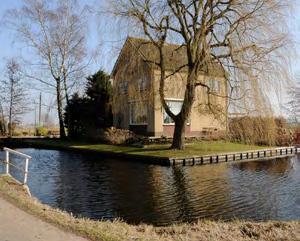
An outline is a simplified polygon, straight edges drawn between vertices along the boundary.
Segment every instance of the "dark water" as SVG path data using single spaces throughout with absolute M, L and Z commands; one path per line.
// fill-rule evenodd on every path
M 261 161 L 189 167 L 162 167 L 142 164 L 120 160 L 112 160 L 90 155 L 51 150 L 19 149 L 24 153 L 31 155 L 34 159 L 30 162 L 29 185 L 32 194 L 44 203 L 69 211 L 75 215 L 89 217 L 95 219 L 110 219 L 121 218 L 130 223 L 149 223 L 157 225 L 165 225 L 177 222 L 193 222 L 200 218 L 223 219 L 227 220 L 233 218 L 256 220 L 300 220 L 300 156 L 291 158 Z M 13 169 L 14 175 L 19 175 Z

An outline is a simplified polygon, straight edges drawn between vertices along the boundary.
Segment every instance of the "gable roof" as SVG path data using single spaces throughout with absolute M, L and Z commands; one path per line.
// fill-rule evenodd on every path
M 187 59 L 186 55 L 185 48 L 178 45 L 170 44 L 165 44 L 163 50 L 165 58 L 165 65 L 166 69 L 177 69 L 177 68 L 187 64 Z M 146 61 L 154 63 L 159 63 L 160 61 L 160 57 L 158 48 L 150 41 L 143 39 L 133 38 L 129 38 L 129 40 L 134 47 L 138 50 L 143 57 L 145 61 Z
M 140 38 L 128 37 L 125 42 L 117 60 L 113 69 L 112 74 L 113 76 L 115 72 L 118 64 L 119 59 L 122 54 L 123 50 L 127 44 L 130 44 L 130 47 L 134 49 L 134 51 L 138 51 L 141 56 L 143 60 L 149 62 L 149 64 L 154 63 L 159 63 L 160 61 L 159 51 L 157 47 L 150 41 L 145 39 Z M 179 45 L 171 44 L 165 44 L 163 50 L 165 58 L 165 66 L 166 70 L 176 70 L 187 64 L 187 60 L 186 51 L 185 47 Z M 224 75 L 224 70 L 220 65 L 216 64 L 213 67 L 215 74 L 219 73 L 219 75 Z M 157 68 L 159 66 L 153 65 Z M 184 71 L 186 68 L 181 69 Z

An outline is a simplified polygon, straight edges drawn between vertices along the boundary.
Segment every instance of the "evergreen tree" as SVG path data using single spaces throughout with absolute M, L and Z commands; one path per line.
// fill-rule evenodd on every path
M 111 105 L 110 101 L 112 93 L 112 86 L 110 80 L 110 76 L 103 71 L 104 70 L 100 70 L 92 75 L 88 77 L 87 76 L 86 94 L 88 98 L 89 98 L 94 110 L 93 111 L 94 115 L 95 125 L 100 128 L 107 127 L 112 125 L 112 120 Z
M 78 93 L 75 93 L 69 101 L 65 109 L 65 124 L 68 130 L 68 134 L 70 138 L 91 137 L 95 134 L 95 130 L 105 128 L 112 125 L 112 116 L 110 100 L 111 98 L 112 88 L 110 80 L 110 76 L 101 70 L 86 78 L 87 81 L 85 91 L 85 95 L 81 98 Z

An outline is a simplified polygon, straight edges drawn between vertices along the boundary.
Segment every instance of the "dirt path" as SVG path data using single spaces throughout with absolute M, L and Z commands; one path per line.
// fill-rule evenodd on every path
M 4 200 L 0 196 L 0 240 L 3 241 L 67 241 L 87 241 L 87 240 L 65 232 L 35 217 L 28 214 L 21 210 Z

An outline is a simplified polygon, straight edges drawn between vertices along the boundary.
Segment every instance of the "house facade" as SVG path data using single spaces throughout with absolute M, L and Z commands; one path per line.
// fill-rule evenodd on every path
M 113 105 L 112 103 L 114 126 L 118 128 L 131 130 L 139 134 L 151 136 L 163 136 L 172 137 L 174 130 L 174 123 L 171 118 L 167 115 L 161 103 L 159 94 L 160 70 L 155 63 L 157 63 L 159 58 L 158 52 L 155 46 L 148 41 L 142 39 L 132 38 L 127 38 L 112 72 L 113 84 Z M 190 117 L 186 126 L 186 136 L 195 137 L 201 136 L 207 132 L 222 132 L 226 131 L 227 123 L 227 97 L 226 99 L 227 87 L 223 72 L 217 69 L 212 76 L 199 76 L 199 80 L 203 81 L 208 84 L 215 94 L 209 100 L 219 109 L 219 114 L 213 113 L 207 109 L 207 94 L 204 88 L 196 88 L 196 97 L 192 109 Z M 182 69 L 165 80 L 165 99 L 171 110 L 175 114 L 179 113 L 183 102 L 186 83 L 186 70 Z M 173 73 L 175 69 L 181 67 L 186 60 L 182 51 L 177 45 L 169 44 L 165 49 L 167 75 Z

